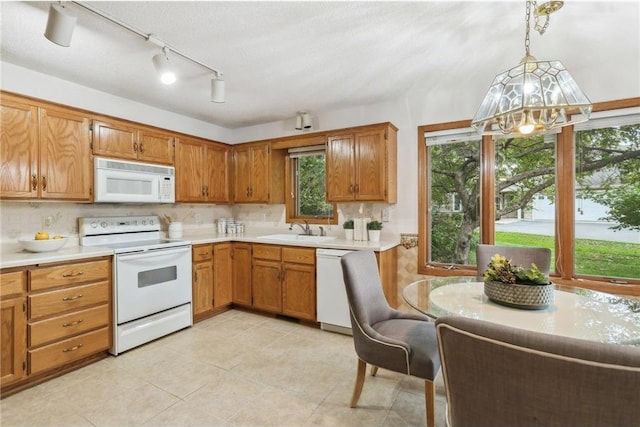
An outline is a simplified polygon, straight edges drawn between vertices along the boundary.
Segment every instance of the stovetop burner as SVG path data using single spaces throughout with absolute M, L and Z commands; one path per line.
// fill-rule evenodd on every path
M 119 253 L 139 251 L 146 251 L 155 249 L 189 245 L 189 241 L 162 238 L 160 232 L 161 225 L 158 216 L 128 216 L 126 217 L 91 217 L 79 218 L 79 226 L 80 244 L 84 246 L 103 246 L 113 249 L 115 253 Z

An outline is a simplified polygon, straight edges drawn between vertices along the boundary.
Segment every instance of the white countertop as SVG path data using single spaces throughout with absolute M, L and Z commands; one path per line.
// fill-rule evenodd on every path
M 295 241 L 258 238 L 262 236 L 276 234 L 272 232 L 255 232 L 232 235 L 228 234 L 220 235 L 213 230 L 186 230 L 181 240 L 190 241 L 193 245 L 211 243 L 215 243 L 235 241 L 253 243 L 276 244 L 280 245 L 349 250 L 372 250 L 378 252 L 389 250 L 399 245 L 399 242 L 389 241 L 359 241 L 347 240 L 339 238 L 322 242 Z M 1 243 L 0 248 L 0 268 L 18 267 L 37 264 L 78 260 L 88 258 L 113 255 L 113 250 L 102 247 L 79 246 L 70 241 L 65 247 L 53 252 L 34 253 L 22 250 L 18 243 Z
M 17 267 L 36 264 L 78 260 L 88 258 L 113 255 L 113 250 L 102 247 L 92 247 L 69 244 L 56 251 L 35 253 L 23 250 L 18 243 L 5 243 L 0 246 L 0 268 L 4 268 Z

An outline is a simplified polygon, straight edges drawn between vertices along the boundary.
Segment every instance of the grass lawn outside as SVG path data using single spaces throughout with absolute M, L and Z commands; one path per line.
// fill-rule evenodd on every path
M 610 277 L 631 278 L 640 278 L 640 244 L 607 241 L 587 239 L 576 239 L 575 248 L 576 265 L 575 270 L 576 274 Z M 524 233 L 502 232 L 495 232 L 495 244 L 506 246 L 522 246 L 545 247 L 550 249 L 552 253 L 551 259 L 555 260 L 555 245 L 554 236 L 548 236 Z

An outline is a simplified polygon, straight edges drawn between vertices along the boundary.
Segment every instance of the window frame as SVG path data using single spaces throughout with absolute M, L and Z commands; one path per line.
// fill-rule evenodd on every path
M 555 272 L 552 276 L 555 283 L 574 285 L 615 293 L 640 296 L 640 278 L 613 280 L 609 278 L 576 275 L 574 269 L 574 257 L 575 193 L 574 189 L 575 169 L 573 126 L 565 126 L 557 136 L 556 151 L 556 224 L 555 249 L 556 259 L 551 261 L 555 263 Z M 425 133 L 466 127 L 470 126 L 471 120 L 462 120 L 418 127 L 418 274 L 441 276 L 463 276 L 476 274 L 476 266 L 453 266 L 433 263 L 429 263 L 429 226 L 427 213 L 428 205 L 428 168 L 429 162 Z M 481 148 L 480 183 L 481 188 L 480 213 L 480 234 L 481 244 L 495 244 L 495 219 L 495 151 L 492 136 L 482 136 Z M 596 103 L 593 107 L 593 112 L 628 108 L 640 106 L 640 97 Z
M 297 181 L 295 174 L 296 170 L 294 164 L 296 160 L 290 156 L 287 155 L 285 159 L 285 192 L 286 196 L 285 207 L 286 223 L 307 221 L 310 224 L 316 224 L 321 225 L 325 224 L 330 225 L 338 225 L 338 212 L 336 203 L 329 203 L 332 207 L 333 211 L 332 217 L 318 217 L 298 216 L 296 207 Z M 325 174 L 325 183 L 326 181 L 326 172 Z

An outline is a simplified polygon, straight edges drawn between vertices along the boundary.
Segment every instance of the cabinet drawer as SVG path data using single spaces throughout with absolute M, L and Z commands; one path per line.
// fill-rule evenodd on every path
M 213 256 L 212 245 L 201 245 L 192 247 L 193 257 L 193 262 L 197 262 L 202 261 L 211 260 Z
M 15 294 L 21 294 L 25 292 L 26 288 L 26 271 L 14 271 L 16 272 L 4 273 L 0 274 L 0 297 Z
M 97 283 L 73 287 L 30 296 L 28 297 L 29 307 L 29 315 L 30 319 L 34 319 L 45 316 L 74 310 L 89 306 L 108 302 L 109 298 L 109 281 L 105 281 Z
M 315 264 L 315 249 L 311 248 L 284 247 L 283 247 L 282 252 L 283 262 L 289 262 L 305 264 Z
M 280 246 L 274 245 L 269 245 L 253 244 L 253 257 L 255 258 L 271 260 L 280 261 L 281 259 L 281 253 Z
M 109 322 L 109 313 L 108 304 L 103 305 L 59 316 L 46 320 L 32 323 L 28 325 L 29 335 L 29 347 L 35 347 L 50 342 L 62 339 L 104 326 L 108 326 Z
M 82 263 L 77 263 L 52 267 L 40 268 L 29 271 L 30 277 L 30 291 L 38 291 L 71 284 L 81 283 L 106 279 L 110 278 L 110 264 L 108 260 L 101 260 Z
M 28 356 L 30 369 L 29 373 L 33 374 L 78 360 L 95 353 L 109 349 L 109 339 L 108 326 L 98 330 L 52 344 L 33 350 L 28 350 Z

